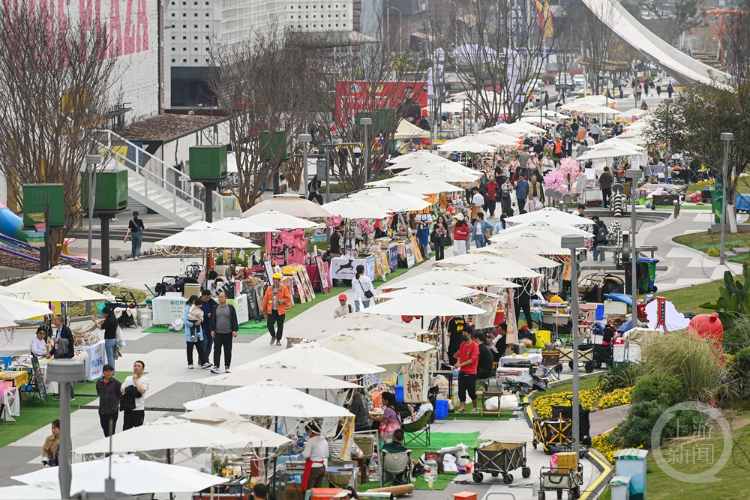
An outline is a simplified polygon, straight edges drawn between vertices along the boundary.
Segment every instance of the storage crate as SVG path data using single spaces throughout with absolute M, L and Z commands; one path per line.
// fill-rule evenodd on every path
M 448 400 L 437 400 L 435 410 L 435 418 L 441 420 L 447 419 L 449 411 L 449 404 Z
M 404 400 L 404 387 L 401 385 L 396 385 L 395 388 L 395 393 L 396 401 L 399 402 L 403 402 Z

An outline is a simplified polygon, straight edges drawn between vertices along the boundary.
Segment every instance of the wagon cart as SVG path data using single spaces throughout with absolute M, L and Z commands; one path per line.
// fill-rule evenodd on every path
M 593 372 L 594 368 L 601 368 L 602 364 L 612 365 L 614 361 L 613 356 L 613 346 L 609 345 L 595 344 L 593 347 L 592 360 L 585 363 L 585 371 L 589 373 Z
M 557 498 L 562 499 L 564 489 L 568 491 L 567 500 L 575 500 L 580 497 L 583 480 L 582 466 L 579 463 L 578 470 L 573 470 L 568 467 L 560 467 L 553 469 L 546 467 L 542 467 L 540 473 L 541 480 L 538 496 L 538 500 L 546 500 L 546 491 L 556 490 L 557 494 Z
M 509 484 L 513 482 L 513 476 L 510 471 L 521 468 L 523 478 L 529 478 L 531 474 L 531 470 L 526 464 L 526 447 L 525 443 L 504 443 L 492 441 L 494 442 L 484 443 L 480 447 L 474 448 L 474 469 L 472 475 L 474 482 L 481 483 L 483 479 L 482 473 L 489 473 L 494 477 L 502 475 L 504 484 Z
M 579 404 L 579 437 L 580 443 L 586 446 L 590 446 L 591 442 L 590 429 L 590 411 L 585 409 Z M 572 421 L 572 406 L 552 406 L 552 410 L 553 418 L 557 418 L 563 420 Z M 552 446 L 554 452 L 563 451 L 561 447 L 567 446 L 572 443 L 572 439 L 568 442 L 556 443 Z M 571 437 L 572 435 L 572 428 L 571 430 Z
M 585 363 L 593 361 L 593 344 L 585 344 L 579 346 L 579 362 Z M 563 363 L 567 362 L 570 369 L 573 370 L 573 348 L 559 348 L 560 354 L 559 362 Z
M 557 418 L 555 419 L 543 419 L 535 418 L 532 424 L 533 436 L 532 445 L 535 450 L 538 444 L 542 445 L 545 453 L 550 455 L 554 453 L 552 446 L 566 444 L 572 441 L 572 425 L 570 419 Z

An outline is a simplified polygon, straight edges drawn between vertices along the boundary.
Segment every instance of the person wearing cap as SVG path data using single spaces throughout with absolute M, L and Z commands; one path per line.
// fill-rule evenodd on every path
M 333 314 L 334 319 L 343 316 L 352 312 L 352 307 L 347 302 L 347 296 L 344 292 L 338 296 L 339 305 L 334 311 L 334 316 Z
M 121 390 L 121 382 L 114 378 L 114 367 L 107 363 L 103 368 L 103 377 L 96 382 L 96 391 L 100 400 L 98 411 L 100 419 L 100 423 L 105 437 L 114 434 L 120 408 Z
M 454 229 L 453 239 L 454 241 L 454 255 L 461 255 L 466 254 L 467 248 L 467 242 L 471 233 L 471 229 L 466 222 L 464 214 L 458 213 L 455 218 L 456 222 Z
M 273 273 L 273 284 L 266 289 L 263 301 L 263 308 L 267 315 L 267 326 L 271 337 L 270 344 L 273 345 L 281 346 L 281 341 L 286 310 L 287 305 L 291 303 L 292 299 L 288 288 L 281 286 L 282 275 L 279 273 Z
M 237 266 L 237 262 L 235 260 L 231 260 L 230 264 L 227 268 L 225 272 L 225 276 L 227 280 L 227 281 L 232 282 L 234 281 L 236 276 L 238 275 L 238 271 L 236 270 Z
M 143 222 L 139 217 L 139 211 L 133 211 L 133 217 L 129 222 L 125 240 L 127 242 L 128 237 L 131 236 L 131 242 L 132 258 L 137 261 L 139 258 L 142 242 L 143 231 L 149 228 L 143 224 Z

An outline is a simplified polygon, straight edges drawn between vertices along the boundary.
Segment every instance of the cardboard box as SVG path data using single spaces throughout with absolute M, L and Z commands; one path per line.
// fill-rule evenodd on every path
M 201 291 L 201 285 L 197 284 L 184 284 L 184 290 L 183 297 L 186 299 L 193 295 L 196 295 L 200 297 Z

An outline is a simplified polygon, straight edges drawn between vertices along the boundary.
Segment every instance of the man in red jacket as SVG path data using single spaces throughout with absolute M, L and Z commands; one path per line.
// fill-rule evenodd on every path
M 476 388 L 477 376 L 477 370 L 479 355 L 479 348 L 472 338 L 473 331 L 472 327 L 467 326 L 462 332 L 462 336 L 464 341 L 461 345 L 458 352 L 452 355 L 458 359 L 458 363 L 453 367 L 460 370 L 458 381 L 458 390 L 461 407 L 456 413 L 466 413 L 466 392 L 474 404 L 471 413 L 478 413 L 477 404 Z
M 485 186 L 486 191 L 488 200 L 488 207 L 490 214 L 490 218 L 495 218 L 496 200 L 496 195 L 499 189 L 499 185 L 496 181 L 494 176 L 490 176 L 489 180 Z

